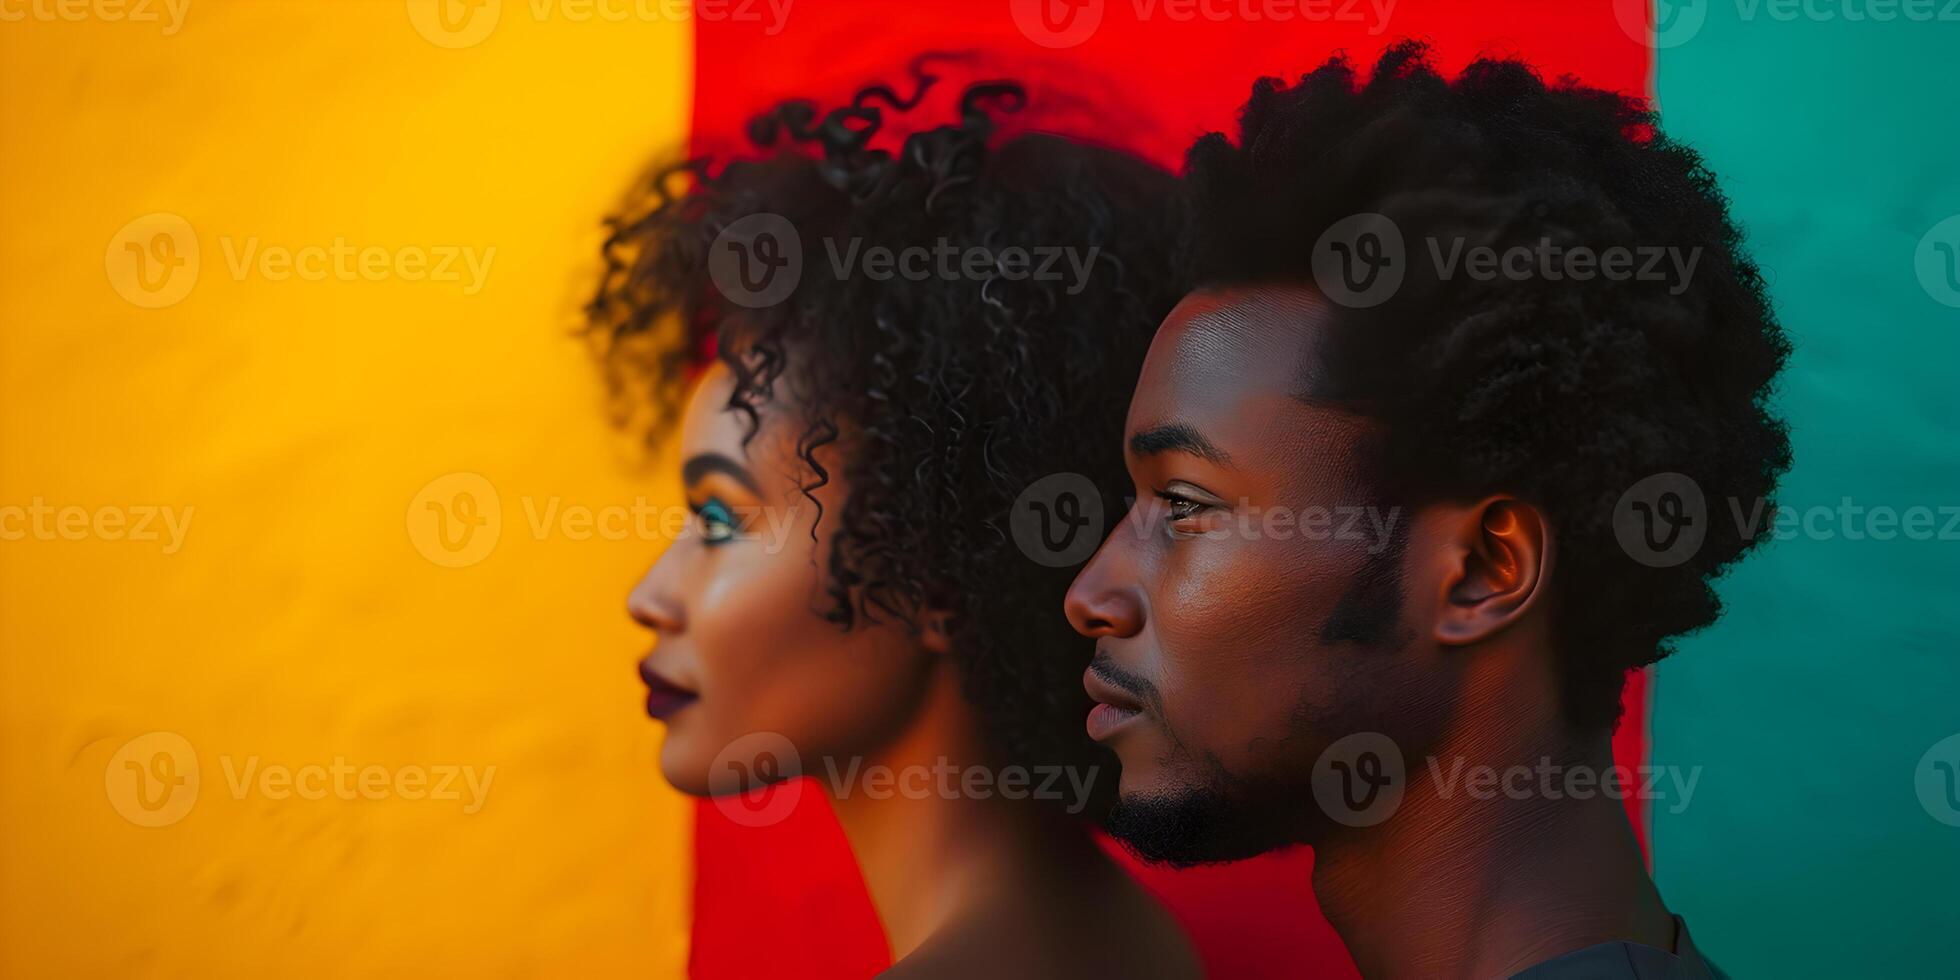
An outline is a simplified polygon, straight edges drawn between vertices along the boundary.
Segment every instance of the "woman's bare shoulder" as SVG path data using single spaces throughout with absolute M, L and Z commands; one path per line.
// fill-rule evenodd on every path
M 883 975 L 893 980 L 1021 977 L 1077 980 L 1086 976 L 1117 976 L 1147 980 L 1196 980 L 1203 975 L 1196 953 L 1170 913 L 1119 869 L 1114 876 L 1091 875 L 1088 880 L 1053 883 L 1040 894 L 1007 895 L 942 930 Z

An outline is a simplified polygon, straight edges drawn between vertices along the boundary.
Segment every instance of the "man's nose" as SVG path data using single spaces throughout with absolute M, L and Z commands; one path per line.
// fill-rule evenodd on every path
M 1065 614 L 1076 632 L 1091 638 L 1133 636 L 1143 627 L 1143 606 L 1124 550 L 1123 533 L 1120 527 L 1097 552 L 1078 575 L 1065 597 Z

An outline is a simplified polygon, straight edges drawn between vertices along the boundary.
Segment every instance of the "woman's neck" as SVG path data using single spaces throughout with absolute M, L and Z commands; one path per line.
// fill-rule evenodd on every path
M 945 925 L 1001 887 L 1003 877 L 1022 865 L 1047 831 L 1040 807 L 965 788 L 969 771 L 987 769 L 985 787 L 993 787 L 994 766 L 983 746 L 973 708 L 962 696 L 954 671 L 948 669 L 930 683 L 926 700 L 914 722 L 875 755 L 858 760 L 835 760 L 830 772 L 823 774 L 835 813 L 857 859 L 872 900 L 891 942 L 894 961 L 905 958 Z

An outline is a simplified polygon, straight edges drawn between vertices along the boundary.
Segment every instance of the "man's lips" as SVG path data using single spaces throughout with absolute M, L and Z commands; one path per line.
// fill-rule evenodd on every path
M 648 688 L 646 710 L 649 716 L 658 720 L 664 720 L 698 700 L 699 694 L 667 680 L 655 672 L 648 661 L 642 661 L 639 668 L 641 678 Z
M 1125 725 L 1139 717 L 1140 713 L 1135 709 L 1121 707 L 1107 703 L 1097 703 L 1091 709 L 1085 721 L 1085 729 L 1090 738 L 1097 741 L 1105 741 Z
M 1084 671 L 1084 689 L 1097 704 L 1090 711 L 1085 723 L 1087 734 L 1094 740 L 1103 741 L 1128 723 L 1141 716 L 1142 706 L 1139 700 L 1127 691 L 1112 684 L 1097 674 L 1093 665 Z

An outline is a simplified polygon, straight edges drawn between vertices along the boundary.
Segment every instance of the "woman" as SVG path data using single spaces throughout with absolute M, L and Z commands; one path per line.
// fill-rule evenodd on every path
M 787 103 L 750 126 L 755 153 L 713 174 L 701 163 L 656 173 L 612 220 L 605 279 L 589 313 L 623 408 L 652 407 L 656 434 L 674 413 L 663 395 L 693 385 L 677 432 L 693 526 L 657 560 L 630 598 L 630 613 L 658 637 L 643 665 L 651 713 L 668 725 L 660 766 L 674 786 L 698 796 L 730 792 L 730 774 L 790 775 L 777 756 L 788 755 L 829 794 L 893 947 L 892 976 L 1197 976 L 1196 959 L 1169 916 L 1098 848 L 1084 821 L 1100 814 L 1117 779 L 1112 760 L 1086 739 L 1080 675 L 1092 652 L 1059 613 L 1075 562 L 1041 562 L 1056 539 L 1015 532 L 1009 516 L 1022 492 L 1049 474 L 1078 473 L 1099 487 L 1124 486 L 1116 435 L 1149 335 L 1180 293 L 1169 254 L 1179 228 L 1171 175 L 1119 153 L 1037 135 L 997 140 L 995 113 L 1019 111 L 1024 91 L 1012 82 L 974 85 L 960 98 L 955 122 L 913 133 L 893 152 L 873 145 L 891 115 L 915 111 L 934 79 L 921 73 L 909 99 L 878 85 L 826 115 L 807 102 Z M 748 758 L 755 738 L 788 747 Z M 1057 520 L 1083 522 L 1079 500 Z M 1075 531 L 1099 542 L 1100 524 Z

